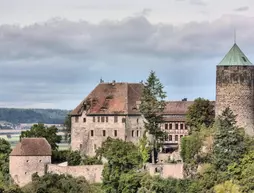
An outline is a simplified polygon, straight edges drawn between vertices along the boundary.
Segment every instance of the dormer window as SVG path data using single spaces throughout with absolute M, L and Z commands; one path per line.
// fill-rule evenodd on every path
M 244 57 L 241 58 L 245 61 L 243 62 L 247 62 L 246 58 Z

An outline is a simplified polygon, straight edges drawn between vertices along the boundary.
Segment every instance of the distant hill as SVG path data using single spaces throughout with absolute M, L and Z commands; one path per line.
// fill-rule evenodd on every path
M 15 124 L 22 123 L 36 123 L 55 124 L 63 124 L 66 116 L 70 111 L 66 110 L 52 109 L 24 109 L 4 108 L 0 108 L 0 121 L 4 121 Z

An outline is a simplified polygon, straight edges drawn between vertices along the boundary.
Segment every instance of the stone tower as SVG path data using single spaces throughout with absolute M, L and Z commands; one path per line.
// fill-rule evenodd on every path
M 237 122 L 238 126 L 243 127 L 246 133 L 253 136 L 254 134 L 254 80 L 254 66 L 235 43 L 233 46 L 221 62 L 217 65 L 216 76 L 216 116 L 219 115 L 228 107 L 232 110 L 237 117 Z

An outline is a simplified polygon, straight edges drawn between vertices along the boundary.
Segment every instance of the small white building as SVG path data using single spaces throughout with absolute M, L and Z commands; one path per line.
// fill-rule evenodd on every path
M 9 166 L 10 174 L 15 184 L 20 185 L 18 186 L 23 186 L 30 182 L 31 182 L 32 173 L 33 174 L 37 172 L 39 176 L 43 176 L 45 174 L 46 170 L 46 165 L 50 163 L 51 163 L 51 147 L 47 140 L 44 138 L 23 138 L 16 146 L 12 151 L 10 155 L 10 159 Z

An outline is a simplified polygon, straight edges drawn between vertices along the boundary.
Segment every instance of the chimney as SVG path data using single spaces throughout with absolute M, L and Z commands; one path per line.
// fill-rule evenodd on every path
M 114 79 L 112 82 L 113 87 L 115 85 L 116 81 Z

